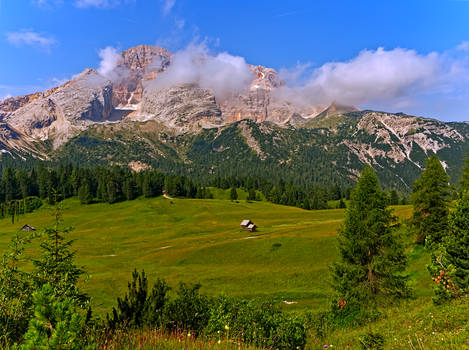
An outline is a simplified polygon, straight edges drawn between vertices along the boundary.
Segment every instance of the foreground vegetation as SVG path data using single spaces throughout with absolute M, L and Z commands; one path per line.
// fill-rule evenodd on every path
M 371 169 L 365 169 L 353 194 L 342 226 L 344 210 L 308 211 L 258 202 L 237 202 L 232 188 L 229 192 L 231 200 L 141 199 L 113 204 L 98 203 L 83 207 L 75 198 L 62 202 L 64 211 L 55 206 L 55 226 L 51 227 L 46 207 L 20 217 L 32 225 L 48 227 L 43 235 L 17 235 L 2 265 L 2 314 L 7 321 L 20 320 L 12 329 L 18 340 L 25 333 L 20 349 L 34 349 L 37 344 L 47 344 L 47 348 L 93 348 L 152 348 L 163 342 L 170 346 L 213 348 L 222 344 L 227 348 L 256 346 L 279 349 L 330 347 L 371 349 L 396 348 L 460 348 L 468 347 L 467 262 L 469 198 L 463 193 L 452 214 L 448 217 L 449 192 L 446 179 L 425 183 L 425 175 L 415 188 L 413 216 L 411 207 L 396 207 L 393 215 L 387 208 L 388 198 L 379 188 L 376 177 Z M 110 303 L 95 304 L 98 294 L 90 302 L 86 293 L 94 294 L 100 287 L 93 278 L 102 274 L 102 284 L 113 282 L 122 290 L 105 293 Z M 116 261 L 129 269 L 139 264 L 151 273 L 150 279 L 142 272 L 134 271 L 126 291 L 124 283 L 130 275 L 116 278 Z M 239 230 L 239 220 L 249 218 L 262 228 L 255 234 Z M 414 232 L 425 225 L 438 224 L 443 219 L 443 229 L 423 237 Z M 442 210 L 427 212 L 425 198 L 441 198 Z M 61 212 L 69 214 L 78 226 L 74 231 L 62 227 Z M 94 247 L 116 250 L 104 255 L 89 255 Z M 117 238 L 114 246 L 105 240 L 96 245 L 108 229 L 108 239 Z M 0 224 L 15 233 L 14 223 L 4 220 Z M 87 283 L 79 282 L 81 274 L 90 270 Z M 103 267 L 102 258 L 113 258 L 110 265 Z M 434 170 L 445 174 L 436 158 Z M 338 253 L 336 233 L 339 227 Z M 79 267 L 88 259 L 89 266 Z M 77 237 L 76 244 L 67 239 Z

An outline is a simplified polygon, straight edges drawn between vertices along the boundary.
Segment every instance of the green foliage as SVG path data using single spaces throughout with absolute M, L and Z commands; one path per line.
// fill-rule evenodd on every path
M 353 192 L 346 214 L 344 225 L 339 231 L 338 241 L 339 247 L 339 261 L 334 264 L 332 270 L 334 288 L 337 296 L 334 302 L 333 309 L 336 314 L 342 318 L 358 318 L 361 312 L 374 306 L 376 296 L 380 294 L 401 297 L 409 296 L 409 289 L 407 285 L 408 277 L 404 274 L 407 264 L 404 249 L 397 236 L 395 227 L 392 226 L 395 218 L 387 207 L 387 195 L 379 188 L 378 179 L 371 168 L 365 167 Z
M 373 331 L 368 331 L 367 333 L 363 334 L 360 338 L 360 340 L 361 348 L 365 350 L 379 350 L 384 349 L 385 340 L 383 335 L 379 333 L 371 332 Z
M 392 205 L 398 205 L 399 203 L 399 197 L 396 191 L 397 190 L 392 190 L 390 194 L 390 199 L 389 204 Z
M 463 166 L 460 178 L 460 183 L 459 183 L 461 191 L 462 192 L 469 190 L 469 152 L 468 154 L 467 152 L 466 157 L 464 160 L 464 166 Z
M 235 187 L 232 187 L 230 193 L 230 200 L 233 201 L 237 200 L 238 198 L 238 196 L 237 191 Z
M 134 271 L 131 282 L 128 287 L 128 292 L 123 299 L 118 298 L 118 310 L 114 309 L 111 318 L 108 314 L 107 328 L 114 331 L 118 329 L 136 329 L 145 326 L 153 328 L 162 328 L 172 332 L 189 332 L 197 336 L 202 335 L 219 338 L 223 337 L 238 339 L 244 343 L 263 347 L 281 349 L 303 349 L 306 342 L 306 331 L 303 320 L 296 316 L 283 313 L 272 303 L 259 303 L 252 301 L 231 299 L 223 295 L 213 298 L 200 294 L 200 284 L 189 285 L 181 283 L 174 298 L 167 298 L 167 292 L 169 288 L 163 280 L 157 280 L 150 295 L 148 293 L 148 282 L 144 272 L 140 274 Z
M 210 308 L 210 317 L 204 332 L 208 335 L 223 335 L 229 333 L 230 336 L 241 340 L 246 344 L 252 344 L 266 348 L 285 349 L 303 349 L 306 343 L 306 329 L 304 325 L 304 321 L 297 316 L 283 313 L 272 303 L 263 303 L 259 304 L 254 301 L 238 300 L 232 300 L 222 294 L 212 302 Z
M 86 183 L 85 183 L 80 187 L 79 192 L 79 198 L 81 203 L 84 204 L 88 204 L 92 202 L 93 198 L 93 197 L 88 184 Z
M 435 284 L 433 288 L 435 294 L 434 301 L 438 303 L 451 298 L 458 297 L 469 292 L 469 193 L 465 192 L 460 200 L 459 200 L 455 210 L 451 213 L 449 221 L 449 229 L 436 249 L 433 251 L 431 263 L 428 267 L 430 273 Z
M 176 298 L 172 299 L 168 304 L 165 311 L 165 324 L 167 328 L 177 330 L 189 330 L 197 334 L 202 332 L 202 331 L 207 325 L 209 313 L 209 300 L 207 296 L 200 294 L 201 285 L 197 284 L 189 285 L 184 283 L 180 283 Z
M 84 307 L 88 301 L 88 297 L 80 291 L 77 284 L 84 271 L 74 263 L 75 252 L 71 250 L 72 240 L 67 241 L 65 237 L 71 230 L 71 228 L 66 228 L 62 229 L 60 226 L 61 220 L 61 210 L 55 200 L 54 217 L 54 226 L 45 229 L 44 238 L 40 245 L 40 259 L 34 260 L 33 263 L 36 269 L 35 276 L 35 284 L 39 287 L 45 284 L 50 284 L 56 297 L 66 297 L 72 299 Z
M 17 348 L 21 350 L 37 350 L 41 349 L 56 350 L 69 350 L 96 349 L 93 338 L 87 335 L 86 318 L 75 304 L 75 300 L 67 297 L 63 298 L 58 298 L 51 285 L 45 284 L 42 288 L 33 293 L 34 307 L 34 315 L 29 321 L 29 325 L 22 344 Z
M 425 169 L 422 173 L 420 178 L 416 180 L 413 187 L 412 200 L 414 210 L 413 215 L 412 222 L 416 235 L 416 242 L 431 247 L 441 242 L 446 230 L 448 229 L 448 216 L 449 212 L 448 205 L 450 201 L 450 195 L 449 178 L 439 160 L 437 156 L 434 155 L 427 159 Z
M 107 315 L 107 327 L 112 330 L 129 327 L 140 327 L 144 325 L 155 327 L 162 325 L 163 310 L 167 300 L 167 293 L 170 289 L 164 280 L 158 279 L 154 284 L 150 294 L 148 290 L 148 282 L 144 270 L 140 274 L 135 269 L 132 275 L 132 282 L 128 282 L 128 291 L 123 298 L 117 298 L 117 309 L 113 308 L 111 316 Z
M 34 287 L 31 274 L 23 271 L 19 268 L 27 261 L 24 255 L 25 246 L 30 243 L 33 238 L 35 238 L 35 234 L 31 235 L 22 236 L 18 233 L 11 241 L 9 248 L 4 254 L 0 266 L 0 335 L 0 347 L 5 346 L 9 343 L 13 343 L 19 341 L 27 329 L 28 321 L 32 314 L 32 294 Z

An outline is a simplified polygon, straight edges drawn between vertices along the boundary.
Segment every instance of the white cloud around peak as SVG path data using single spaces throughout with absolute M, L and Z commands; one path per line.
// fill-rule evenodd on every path
M 438 53 L 420 54 L 413 50 L 399 48 L 388 50 L 381 47 L 375 50 L 363 50 L 355 57 L 345 62 L 329 62 L 304 74 L 304 66 L 300 66 L 297 70 L 284 70 L 280 73 L 285 80 L 293 80 L 290 84 L 276 92 L 278 97 L 294 102 L 306 105 L 326 105 L 334 101 L 356 105 L 396 105 L 404 102 L 409 105 L 423 95 L 437 91 L 448 93 L 448 88 L 453 89 L 462 83 L 461 75 L 469 70 L 466 61 L 452 56 L 448 53 Z

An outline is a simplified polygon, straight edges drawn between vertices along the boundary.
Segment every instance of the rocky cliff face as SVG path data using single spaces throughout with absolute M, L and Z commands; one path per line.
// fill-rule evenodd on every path
M 171 54 L 166 50 L 162 48 L 146 45 L 140 45 L 121 52 L 121 59 L 115 70 L 117 75 L 113 87 L 113 106 L 124 109 L 137 109 L 137 105 L 141 102 L 143 95 L 143 82 L 149 80 L 156 78 L 158 74 L 165 70 L 170 63 Z
M 222 114 L 216 103 L 215 96 L 209 90 L 203 89 L 193 84 L 187 84 L 164 89 L 155 89 L 151 87 L 147 88 L 144 92 L 141 109 L 141 113 L 132 119 L 141 121 L 150 120 L 155 120 L 175 129 L 180 133 L 188 132 L 194 129 L 208 128 L 212 128 L 223 125 Z
M 112 94 L 112 86 L 110 82 L 92 69 L 87 69 L 71 81 L 59 87 L 40 94 L 35 94 L 33 98 L 29 95 L 16 104 L 14 111 L 4 113 L 3 120 L 6 124 L 23 134 L 33 139 L 44 140 L 53 140 L 53 145 L 57 147 L 81 130 L 93 123 L 106 121 L 112 110 L 111 100 Z

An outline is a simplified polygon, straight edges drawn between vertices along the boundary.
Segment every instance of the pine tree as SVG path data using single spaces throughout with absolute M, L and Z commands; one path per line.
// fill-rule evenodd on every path
M 61 211 L 57 203 L 57 194 L 55 193 L 54 227 L 45 229 L 44 239 L 40 245 L 40 259 L 33 261 L 36 271 L 36 285 L 39 287 L 45 284 L 49 283 L 53 289 L 55 297 L 69 297 L 81 304 L 80 305 L 85 306 L 89 298 L 80 291 L 77 284 L 84 271 L 74 263 L 75 252 L 71 250 L 72 240 L 66 240 L 65 237 L 71 230 L 71 228 L 60 228 L 61 219 Z
M 469 151 L 464 161 L 464 167 L 462 168 L 462 172 L 460 182 L 461 193 L 462 192 L 469 190 Z
M 88 204 L 92 202 L 93 198 L 87 181 L 85 181 L 80 187 L 79 191 L 78 193 L 81 204 Z
M 449 229 L 447 235 L 442 239 L 442 243 L 432 252 L 432 261 L 428 268 L 431 275 L 435 283 L 434 289 L 435 295 L 434 302 L 439 303 L 443 300 L 469 293 L 469 192 L 465 191 L 458 203 L 455 210 L 451 213 L 449 221 Z
M 397 190 L 392 190 L 390 194 L 390 205 L 398 205 L 399 203 L 399 197 L 396 191 Z
M 239 198 L 238 197 L 237 191 L 235 187 L 232 187 L 230 191 L 230 199 L 231 201 L 235 201 Z
M 128 291 L 123 298 L 117 298 L 117 308 L 113 308 L 111 315 L 107 314 L 107 328 L 114 329 L 121 327 L 138 327 L 143 325 L 156 326 L 161 325 L 163 309 L 167 300 L 167 293 L 170 289 L 166 282 L 160 279 L 156 280 L 150 294 L 148 288 L 148 281 L 144 271 L 139 273 L 135 269 L 132 275 L 132 282 L 128 282 Z
M 427 159 L 425 169 L 422 173 L 420 178 L 415 181 L 412 195 L 413 211 L 412 224 L 416 233 L 416 242 L 420 244 L 425 244 L 430 247 L 441 242 L 441 239 L 448 227 L 448 216 L 449 212 L 448 205 L 450 201 L 450 195 L 449 178 L 439 160 L 437 156 L 434 155 Z
M 391 295 L 400 297 L 408 295 L 407 277 L 404 273 L 407 264 L 403 247 L 397 237 L 395 228 L 393 224 L 395 218 L 387 207 L 387 195 L 380 189 L 377 176 L 370 167 L 366 167 L 363 171 L 353 192 L 348 207 L 344 224 L 339 231 L 338 243 L 340 260 L 333 265 L 333 276 L 334 286 L 337 296 L 334 306 L 337 311 L 346 314 L 372 306 L 377 295 Z
M 87 350 L 96 349 L 96 345 L 93 338 L 87 336 L 86 331 L 86 316 L 78 311 L 73 299 L 69 298 L 57 298 L 51 285 L 46 284 L 33 294 L 34 304 L 34 316 L 30 319 L 28 329 L 24 337 L 23 342 L 19 348 L 21 350 L 34 350 L 38 349 L 63 350 L 79 350 L 83 349 Z
M 256 193 L 254 188 L 250 188 L 248 191 L 248 195 L 247 200 L 250 201 L 255 201 L 256 199 Z

